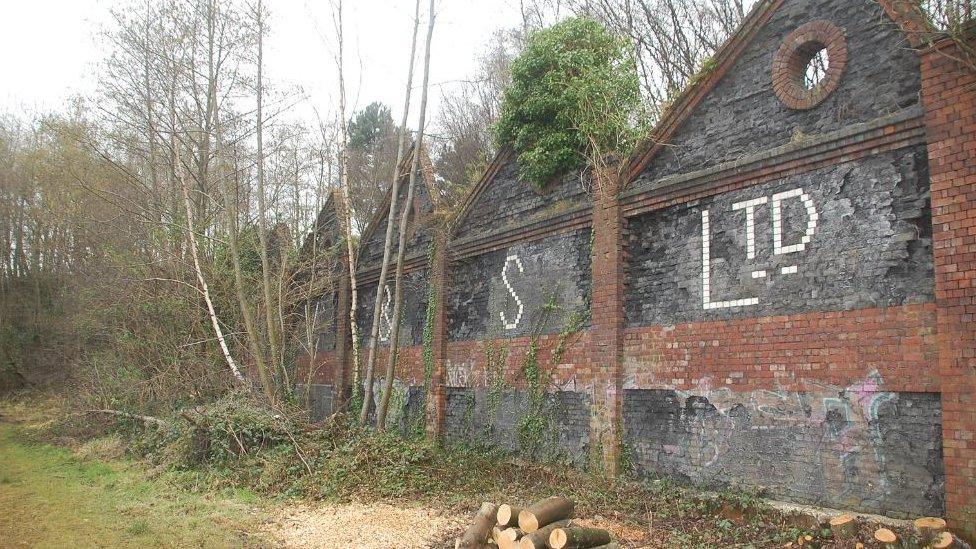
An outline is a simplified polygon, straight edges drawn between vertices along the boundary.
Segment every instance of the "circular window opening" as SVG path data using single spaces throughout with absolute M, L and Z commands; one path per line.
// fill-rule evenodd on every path
M 846 42 L 842 30 L 824 19 L 802 25 L 785 37 L 773 60 L 772 74 L 773 88 L 777 96 L 788 108 L 801 110 L 813 108 L 825 99 L 837 88 L 846 63 L 847 53 Z
M 821 44 L 815 43 L 809 48 L 814 51 L 808 55 L 803 72 L 803 80 L 802 85 L 807 90 L 812 90 L 819 86 L 826 78 L 829 66 L 829 56 L 827 48 Z

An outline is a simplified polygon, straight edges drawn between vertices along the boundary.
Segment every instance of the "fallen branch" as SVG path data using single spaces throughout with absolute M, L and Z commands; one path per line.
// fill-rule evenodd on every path
M 304 464 L 307 471 L 311 476 L 313 473 L 312 469 L 307 461 L 304 456 L 296 440 L 289 430 L 287 433 L 293 444 L 296 454 Z
M 129 419 L 137 420 L 147 424 L 153 424 L 164 427 L 168 427 L 169 423 L 161 419 L 152 416 L 140 415 L 122 411 L 110 409 L 94 409 L 84 412 L 88 414 L 101 414 L 112 415 Z

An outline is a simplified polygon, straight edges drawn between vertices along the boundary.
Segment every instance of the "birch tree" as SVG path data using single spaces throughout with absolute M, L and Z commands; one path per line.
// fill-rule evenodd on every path
M 430 0 L 424 62 L 424 67 L 417 136 L 414 147 L 407 193 L 400 219 L 396 265 L 394 301 L 394 309 L 391 328 L 389 357 L 387 366 L 384 390 L 377 414 L 377 429 L 384 429 L 392 390 L 398 351 L 398 336 L 401 317 L 403 287 L 403 265 L 410 211 L 419 170 L 420 159 L 424 150 L 423 142 L 428 92 L 431 44 L 435 19 L 434 0 Z
M 341 215 L 344 228 L 351 294 L 349 316 L 352 346 L 353 388 L 358 394 L 360 379 L 360 343 L 356 315 L 358 300 L 358 286 L 356 274 L 356 263 L 348 172 L 348 126 L 346 118 L 346 94 L 344 74 L 344 40 L 343 17 L 343 0 L 338 0 L 336 4 L 336 20 L 338 51 L 336 60 L 338 69 L 340 137 L 340 165 Z
M 365 391 L 360 417 L 360 424 L 366 424 L 369 408 L 373 398 L 373 382 L 379 333 L 379 326 L 382 307 L 383 290 L 387 280 L 397 204 L 399 198 L 400 166 L 402 162 L 407 138 L 407 126 L 411 95 L 419 20 L 420 0 L 416 0 L 411 44 L 402 120 L 399 128 L 396 161 L 393 166 L 390 184 L 390 203 L 388 213 L 380 275 L 377 284 L 377 290 L 375 295 L 368 354 L 365 369 L 366 374 Z M 404 205 L 405 210 L 409 209 L 409 199 Z

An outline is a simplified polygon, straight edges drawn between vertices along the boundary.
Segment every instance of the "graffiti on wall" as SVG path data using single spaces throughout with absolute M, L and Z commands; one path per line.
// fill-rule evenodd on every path
M 938 393 L 899 393 L 884 390 L 882 377 L 875 370 L 863 379 L 843 387 L 809 379 L 803 391 L 762 390 L 735 392 L 728 387 L 713 387 L 709 377 L 690 390 L 627 390 L 624 411 L 628 439 L 644 468 L 710 484 L 734 477 L 745 483 L 766 486 L 776 495 L 834 506 L 847 506 L 896 514 L 914 509 L 942 510 L 942 482 L 940 412 Z M 799 479 L 807 479 L 808 493 L 796 494 Z

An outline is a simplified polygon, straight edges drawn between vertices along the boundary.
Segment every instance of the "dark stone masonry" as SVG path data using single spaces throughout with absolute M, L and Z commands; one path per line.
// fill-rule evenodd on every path
M 630 262 L 627 290 L 627 325 L 638 326 L 727 318 L 880 307 L 932 301 L 934 288 L 928 174 L 924 145 L 830 166 L 630 218 Z

